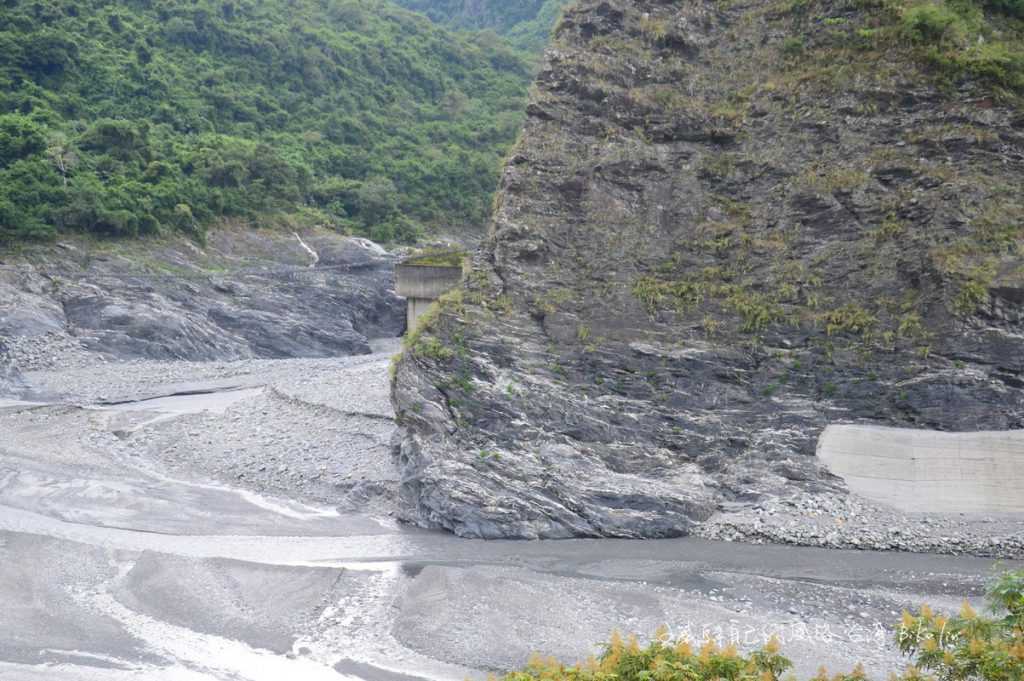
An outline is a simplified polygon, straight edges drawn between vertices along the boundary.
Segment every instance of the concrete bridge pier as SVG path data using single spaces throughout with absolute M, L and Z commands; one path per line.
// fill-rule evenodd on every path
M 416 322 L 439 297 L 459 284 L 462 276 L 462 267 L 446 264 L 423 264 L 412 259 L 396 266 L 396 292 L 407 299 L 407 331 L 412 331 Z

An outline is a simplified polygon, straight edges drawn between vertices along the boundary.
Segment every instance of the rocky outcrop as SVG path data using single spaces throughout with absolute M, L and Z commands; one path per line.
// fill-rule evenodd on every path
M 841 2 L 743 3 L 583 0 L 565 14 L 531 100 L 525 134 L 506 164 L 490 236 L 464 285 L 409 339 L 393 384 L 393 399 L 403 432 L 398 454 L 404 467 L 403 514 L 410 522 L 479 537 L 666 536 L 690 533 L 718 515 L 788 498 L 843 498 L 848 491 L 815 457 L 816 441 L 827 424 L 843 422 L 958 431 L 1024 429 L 1024 260 L 1022 256 L 1024 119 L 1015 100 L 999 99 L 978 83 L 940 84 L 898 44 L 856 47 L 878 16 Z
M 114 359 L 171 359 L 202 360 L 251 358 L 322 357 L 370 353 L 370 339 L 401 335 L 405 324 L 405 304 L 393 291 L 394 256 L 372 242 L 314 230 L 300 237 L 287 233 L 225 228 L 214 232 L 203 249 L 183 240 L 97 243 L 65 242 L 4 259 L 0 267 L 0 338 L 5 339 L 12 361 L 23 369 L 41 368 L 75 361 L 94 362 L 98 356 Z

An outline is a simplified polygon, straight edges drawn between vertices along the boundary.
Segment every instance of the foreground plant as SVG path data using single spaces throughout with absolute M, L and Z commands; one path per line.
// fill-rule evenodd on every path
M 958 615 L 949 617 L 934 613 L 925 605 L 916 616 L 906 611 L 897 628 L 897 641 L 902 652 L 915 659 L 902 675 L 892 674 L 891 681 L 1024 681 L 1024 571 L 1005 573 L 990 588 L 987 595 L 992 617 L 984 617 L 975 612 L 966 601 Z M 614 633 L 600 657 L 569 668 L 550 658 L 534 657 L 526 669 L 506 675 L 502 681 L 778 681 L 793 667 L 792 662 L 781 654 L 778 641 L 773 639 L 761 649 L 744 655 L 733 646 L 720 647 L 712 640 L 695 649 L 686 641 L 670 642 L 666 629 L 661 629 L 648 646 L 642 647 L 634 636 L 624 640 Z M 851 673 L 832 675 L 823 670 L 810 681 L 869 681 L 859 664 Z M 785 678 L 794 678 L 791 672 Z
M 922 672 L 929 672 L 942 681 L 964 681 L 978 679 L 986 681 L 1024 681 L 1024 571 L 1005 573 L 993 583 L 987 595 L 992 617 L 979 616 L 966 601 L 957 616 L 949 617 L 934 613 L 925 605 L 916 616 L 905 611 L 897 636 L 899 646 L 904 653 L 915 656 L 915 665 L 907 678 L 918 678 Z

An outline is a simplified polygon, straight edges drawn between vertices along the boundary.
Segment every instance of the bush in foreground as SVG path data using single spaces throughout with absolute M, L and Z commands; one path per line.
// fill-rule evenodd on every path
M 897 642 L 902 651 L 914 660 L 902 674 L 892 674 L 892 681 L 1024 681 L 1024 571 L 1006 573 L 992 585 L 987 595 L 992 617 L 979 616 L 966 602 L 957 616 L 946 616 L 934 613 L 925 605 L 916 616 L 906 611 L 897 627 Z M 535 658 L 526 669 L 506 675 L 502 681 L 778 681 L 783 678 L 792 678 L 792 663 L 782 655 L 777 641 L 772 640 L 760 650 L 743 655 L 733 646 L 721 647 L 709 640 L 696 649 L 687 641 L 671 642 L 663 629 L 646 648 L 633 637 L 624 641 L 615 633 L 600 657 L 574 667 L 566 667 L 551 659 Z M 850 672 L 830 675 L 823 669 L 812 681 L 868 681 L 865 672 L 859 667 Z

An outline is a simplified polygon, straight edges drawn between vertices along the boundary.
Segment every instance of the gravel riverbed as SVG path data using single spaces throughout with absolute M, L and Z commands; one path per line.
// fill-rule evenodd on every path
M 696 535 L 713 540 L 784 544 L 843 549 L 863 549 L 1009 558 L 1024 558 L 1024 519 L 1010 515 L 905 513 L 871 503 L 852 495 L 798 495 L 783 499 L 774 499 L 755 506 L 723 511 L 698 528 Z
M 397 341 L 375 343 L 375 354 L 336 359 L 244 360 L 226 362 L 62 361 L 58 344 L 45 348 L 37 348 L 40 360 L 18 376 L 22 387 L 37 402 L 0 401 L 0 603 L 0 678 L 16 681 L 104 679 L 278 681 L 283 678 L 435 681 L 478 679 L 522 665 L 534 651 L 576 661 L 594 653 L 613 629 L 647 635 L 665 623 L 674 636 L 699 640 L 709 635 L 750 649 L 772 634 L 782 639 L 802 678 L 824 666 L 838 672 L 860 662 L 877 679 L 905 665 L 893 642 L 893 624 L 902 609 L 925 602 L 952 611 L 965 597 L 977 604 L 997 562 L 990 558 L 871 551 L 875 548 L 923 548 L 938 553 L 1011 554 L 1019 535 L 1008 520 L 949 517 L 899 518 L 854 499 L 794 498 L 722 513 L 701 529 L 709 537 L 660 540 L 473 541 L 405 526 L 394 519 L 401 475 L 389 445 L 394 431 L 386 370 Z M 970 532 L 999 539 L 989 552 L 960 538 Z M 756 545 L 766 542 L 832 545 L 829 549 Z

